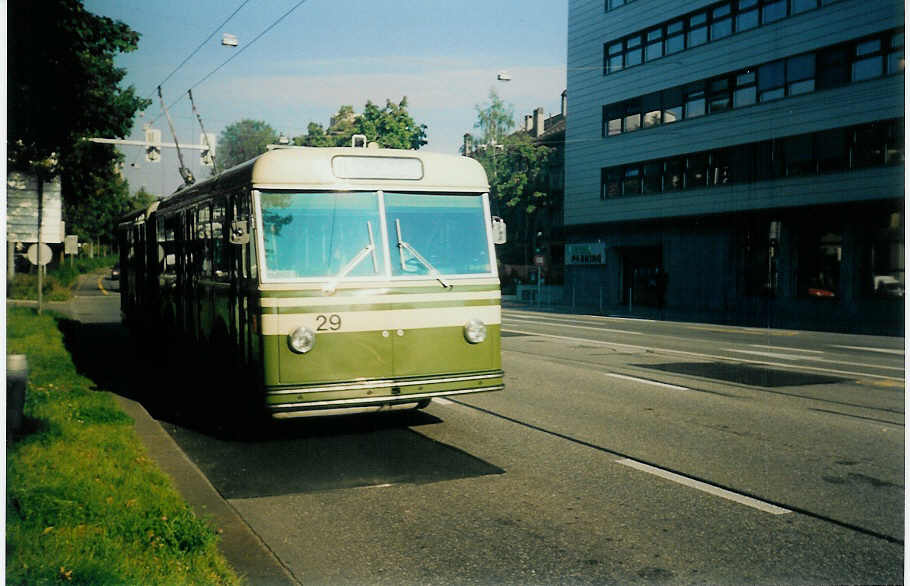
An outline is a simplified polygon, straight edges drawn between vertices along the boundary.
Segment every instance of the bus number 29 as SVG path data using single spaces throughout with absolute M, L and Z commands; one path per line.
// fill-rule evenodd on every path
M 342 324 L 341 316 L 337 314 L 333 314 L 329 315 L 317 315 L 317 331 L 336 331 L 340 329 Z

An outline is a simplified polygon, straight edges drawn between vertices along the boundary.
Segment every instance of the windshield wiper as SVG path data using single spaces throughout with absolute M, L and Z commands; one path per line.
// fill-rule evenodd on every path
M 403 240 L 401 231 L 400 220 L 395 219 L 398 242 L 398 248 L 406 250 L 430 271 L 431 276 L 438 280 L 443 287 L 448 289 L 454 287 L 446 281 L 445 281 L 439 271 L 415 249 L 408 243 Z M 405 267 L 404 255 L 400 254 L 402 270 L 404 271 Z
M 332 280 L 325 284 L 322 289 L 325 294 L 333 294 L 337 287 L 338 282 L 345 277 L 359 265 L 367 256 L 372 254 L 373 271 L 378 273 L 378 265 L 371 222 L 367 222 L 369 242 L 365 247 L 358 252 L 356 256 L 347 263 Z

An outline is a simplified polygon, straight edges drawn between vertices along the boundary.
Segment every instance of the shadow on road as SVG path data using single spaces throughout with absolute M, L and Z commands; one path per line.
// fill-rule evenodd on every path
M 227 499 L 400 483 L 422 483 L 499 473 L 504 471 L 460 450 L 429 439 L 412 428 L 441 423 L 439 418 L 422 411 L 273 421 L 252 417 L 239 425 L 208 400 L 200 400 L 200 381 L 186 375 L 186 366 L 168 363 L 166 359 L 148 350 L 141 350 L 127 329 L 118 323 L 88 324 L 66 319 L 57 322 L 79 373 L 95 382 L 95 390 L 108 391 L 141 403 L 154 416 Z

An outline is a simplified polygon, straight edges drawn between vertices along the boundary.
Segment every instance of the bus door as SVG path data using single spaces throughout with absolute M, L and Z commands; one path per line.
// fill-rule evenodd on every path
M 236 193 L 231 198 L 229 219 L 230 233 L 230 273 L 231 291 L 230 300 L 232 335 L 241 358 L 247 365 L 251 360 L 250 352 L 250 321 L 253 317 L 250 312 L 250 282 L 251 274 L 250 267 L 249 196 L 242 193 Z

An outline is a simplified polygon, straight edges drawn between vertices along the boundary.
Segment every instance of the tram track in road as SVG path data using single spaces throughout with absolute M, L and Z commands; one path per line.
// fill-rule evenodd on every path
M 904 540 L 891 535 L 799 506 L 769 498 L 734 487 L 726 485 L 679 470 L 606 446 L 595 443 L 527 421 L 522 420 L 487 408 L 471 404 L 461 399 L 448 398 L 443 402 L 436 402 L 443 406 L 455 405 L 494 417 L 518 426 L 609 455 L 616 463 L 705 493 L 741 504 L 760 511 L 775 515 L 794 513 L 893 544 L 904 546 Z

